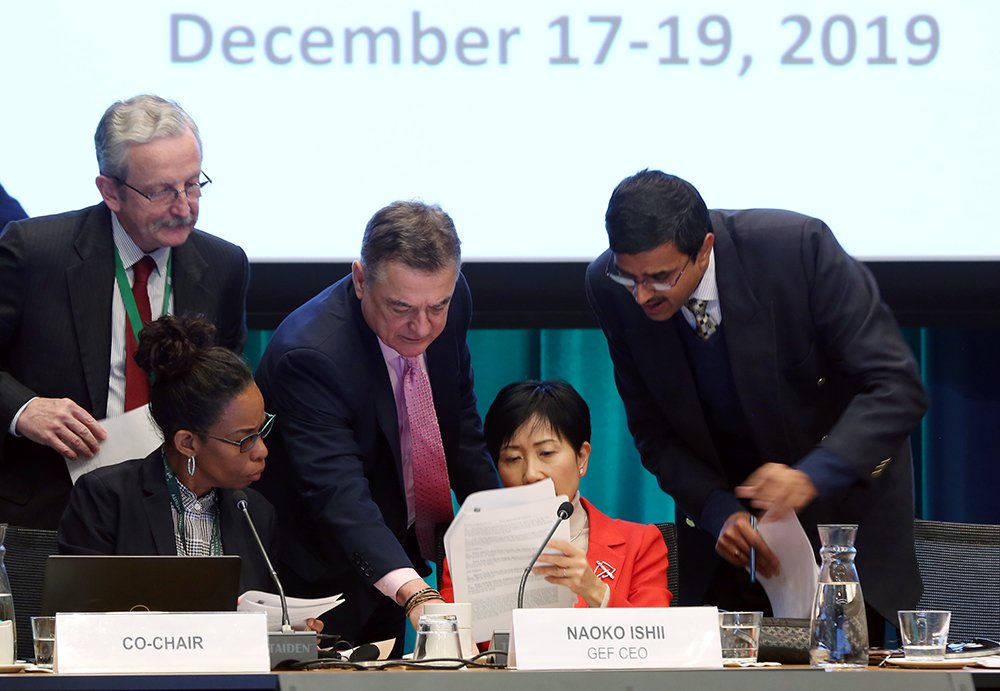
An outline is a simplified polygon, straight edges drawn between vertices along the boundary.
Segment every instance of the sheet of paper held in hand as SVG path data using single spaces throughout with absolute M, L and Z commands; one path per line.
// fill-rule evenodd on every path
M 291 597 L 286 598 L 290 623 L 294 630 L 306 630 L 306 620 L 310 618 L 316 618 L 342 604 L 344 600 L 341 593 L 330 597 L 310 599 Z M 277 594 L 253 590 L 244 592 L 239 598 L 237 611 L 264 611 L 267 615 L 267 630 L 272 631 L 281 631 L 282 613 L 280 598 Z
M 780 563 L 780 575 L 769 578 L 759 578 L 769 598 L 775 617 L 807 618 L 811 616 L 818 580 L 818 569 L 812 546 L 795 514 L 791 512 L 776 519 L 768 513 L 758 521 L 757 527 L 761 536 L 778 558 Z
M 149 414 L 149 406 L 147 405 L 132 410 L 119 416 L 98 421 L 107 432 L 107 437 L 96 454 L 90 459 L 82 458 L 78 460 L 65 459 L 71 479 L 74 484 L 80 476 L 97 468 L 116 464 L 126 460 L 144 458 L 163 443 L 161 433 Z
M 469 495 L 445 535 L 445 549 L 454 586 L 455 601 L 472 603 L 473 640 L 487 641 L 495 630 L 511 630 L 511 611 L 516 607 L 518 586 L 524 570 L 556 519 L 557 508 L 567 497 L 555 497 L 551 479 L 519 487 L 484 491 Z M 547 583 L 543 577 L 530 574 L 527 581 L 524 600 L 526 607 L 572 607 L 578 598 L 567 588 Z M 570 541 L 569 520 L 561 522 L 552 539 Z

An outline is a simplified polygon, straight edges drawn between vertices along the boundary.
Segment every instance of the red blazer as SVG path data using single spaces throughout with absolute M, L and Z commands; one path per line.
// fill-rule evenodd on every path
M 608 517 L 582 497 L 581 504 L 588 516 L 590 533 L 587 557 L 596 570 L 598 560 L 613 568 L 613 577 L 602 577 L 602 581 L 610 586 L 609 607 L 668 607 L 673 597 L 667 587 L 668 558 L 666 545 L 658 528 L 654 525 L 633 523 Z M 443 600 L 454 602 L 454 592 L 447 561 L 441 573 L 441 592 Z M 587 607 L 581 596 L 575 607 Z

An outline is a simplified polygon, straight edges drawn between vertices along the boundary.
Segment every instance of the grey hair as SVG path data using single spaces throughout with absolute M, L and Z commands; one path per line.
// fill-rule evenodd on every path
M 99 171 L 103 175 L 124 181 L 128 176 L 128 146 L 135 144 L 144 144 L 159 138 L 179 136 L 190 130 L 195 135 L 200 153 L 202 149 L 202 143 L 197 126 L 189 115 L 175 102 L 153 95 L 138 95 L 111 105 L 103 115 L 95 133 L 95 145 Z
M 451 217 L 438 206 L 416 201 L 397 201 L 376 212 L 366 226 L 361 249 L 361 263 L 368 281 L 377 282 L 381 269 L 390 262 L 397 261 L 410 268 L 430 273 L 453 268 L 457 271 L 461 266 L 461 243 Z

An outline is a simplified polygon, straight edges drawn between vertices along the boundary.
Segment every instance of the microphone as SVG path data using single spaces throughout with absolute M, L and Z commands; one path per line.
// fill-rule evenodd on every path
M 247 494 L 242 490 L 237 490 L 232 494 L 237 508 L 244 516 L 277 590 L 282 610 L 282 624 L 280 633 L 268 633 L 268 639 L 271 668 L 275 669 L 286 666 L 290 663 L 315 661 L 318 655 L 317 636 L 314 631 L 298 632 L 292 630 L 286 598 L 282 585 L 262 543 L 249 512 Z
M 359 646 L 352 652 L 348 658 L 350 662 L 362 662 L 375 661 L 379 659 L 380 651 L 374 644 L 367 643 Z
M 536 562 L 561 522 L 569 518 L 574 511 L 574 507 L 571 502 L 565 501 L 558 507 L 556 520 L 532 558 L 523 573 L 518 590 L 517 605 L 518 609 L 523 608 L 523 604 L 524 592 L 527 578 Z
M 256 530 L 249 512 L 247 494 L 242 490 L 237 490 L 233 494 L 237 507 L 244 515 L 261 554 L 270 572 L 271 577 L 277 589 L 282 609 L 282 625 L 281 630 L 286 633 L 292 631 L 287 605 L 287 601 L 282 586 Z

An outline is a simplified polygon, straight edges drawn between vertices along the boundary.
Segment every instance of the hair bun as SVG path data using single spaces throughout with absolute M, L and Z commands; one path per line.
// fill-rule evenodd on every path
M 156 381 L 162 381 L 189 372 L 200 355 L 216 344 L 216 330 L 214 325 L 202 317 L 189 317 L 181 318 L 166 315 L 146 325 L 141 331 L 135 359 L 139 366 Z

